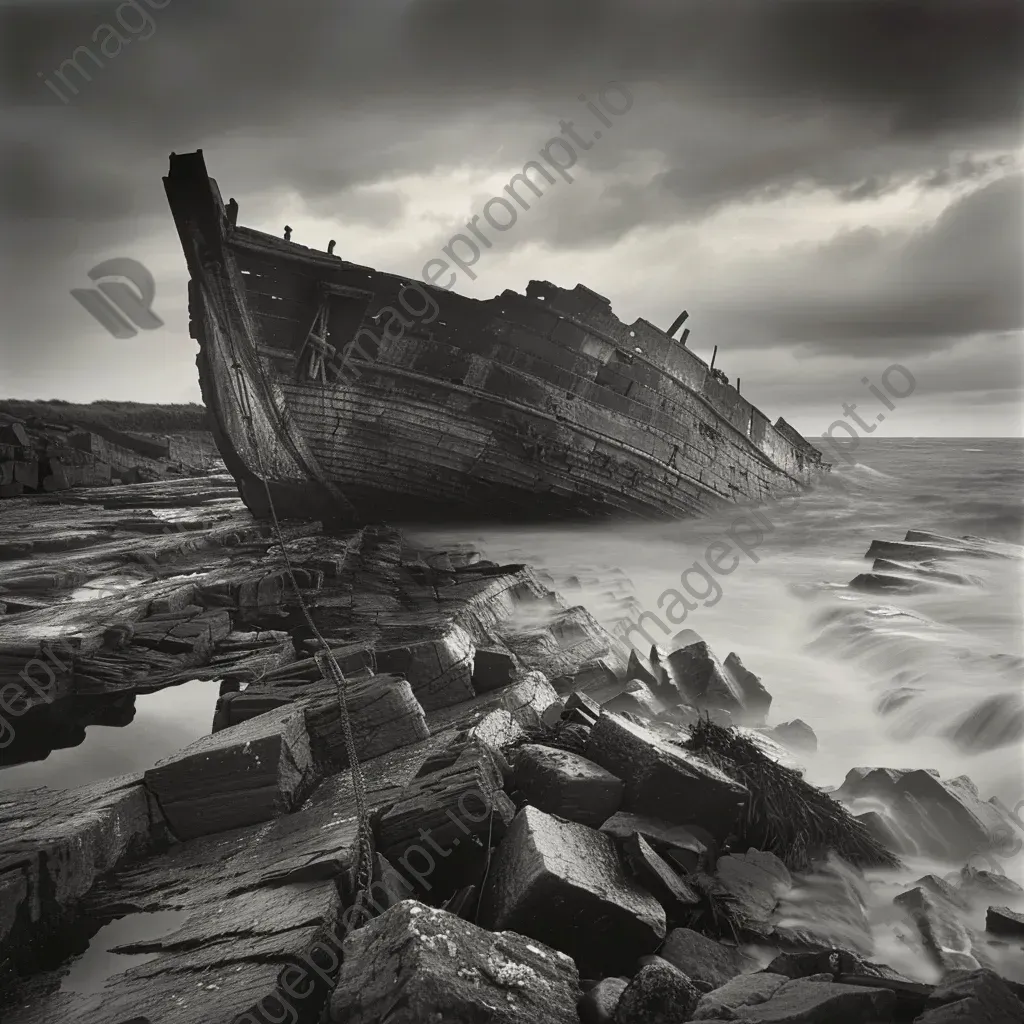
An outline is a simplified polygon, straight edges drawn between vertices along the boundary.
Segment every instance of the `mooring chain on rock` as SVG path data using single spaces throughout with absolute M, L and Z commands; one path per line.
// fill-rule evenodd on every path
M 238 397 L 266 494 L 273 530 L 283 555 L 287 573 L 305 621 L 320 647 L 314 658 L 320 671 L 335 684 L 338 701 L 340 722 L 351 775 L 358 820 L 358 847 L 355 880 L 354 904 L 361 908 L 372 881 L 373 860 L 371 831 L 365 793 L 365 778 L 362 771 L 351 725 L 346 693 L 347 683 L 330 646 L 317 627 L 302 595 L 287 549 L 276 511 L 253 421 L 249 398 L 241 373 L 241 367 L 235 362 L 234 367 L 239 376 Z

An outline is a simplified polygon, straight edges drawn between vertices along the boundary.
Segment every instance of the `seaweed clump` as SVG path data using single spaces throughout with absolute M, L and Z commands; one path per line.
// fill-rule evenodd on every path
M 830 850 L 857 867 L 899 867 L 899 859 L 870 834 L 867 828 L 827 794 L 806 782 L 798 771 L 781 765 L 769 757 L 750 739 L 730 727 L 722 727 L 703 717 L 693 728 L 685 746 L 748 788 L 751 795 L 737 830 L 739 845 L 773 852 L 792 870 L 803 870 Z

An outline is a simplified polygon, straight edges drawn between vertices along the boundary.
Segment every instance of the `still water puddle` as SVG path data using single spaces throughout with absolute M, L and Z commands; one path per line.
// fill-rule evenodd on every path
M 211 733 L 214 712 L 219 692 L 219 680 L 197 680 L 136 697 L 135 717 L 124 728 L 90 724 L 85 730 L 85 740 L 78 746 L 55 750 L 45 759 L 0 769 L 0 791 L 44 786 L 55 789 L 74 788 L 104 779 L 146 770 L 159 760 L 176 752 L 202 736 Z
M 188 914 L 183 911 L 171 910 L 157 912 L 132 914 L 109 923 L 100 928 L 84 953 L 72 961 L 70 970 L 61 983 L 61 991 L 90 994 L 100 991 L 108 979 L 155 958 L 159 953 L 128 954 L 113 952 L 114 948 L 132 943 L 151 942 L 162 938 L 181 926 Z

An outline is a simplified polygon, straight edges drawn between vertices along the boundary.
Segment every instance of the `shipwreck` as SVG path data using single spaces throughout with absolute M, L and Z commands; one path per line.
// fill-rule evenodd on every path
M 237 224 L 238 203 L 226 205 L 199 152 L 171 156 L 165 188 L 190 272 L 190 332 L 201 348 L 197 358 L 201 387 L 225 464 L 254 515 L 317 518 L 337 522 L 520 519 L 618 515 L 650 518 L 696 516 L 732 501 L 755 500 L 803 486 L 826 466 L 819 451 L 781 418 L 774 425 L 716 370 L 687 348 L 682 314 L 667 332 L 642 319 L 626 325 L 613 314 L 609 300 L 578 283 L 572 290 L 533 280 L 524 295 L 508 290 L 487 301 L 468 298 L 440 287 L 348 262 L 329 249 L 320 251 Z

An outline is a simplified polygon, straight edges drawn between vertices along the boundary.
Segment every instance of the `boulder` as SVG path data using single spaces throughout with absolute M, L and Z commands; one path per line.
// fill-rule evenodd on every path
M 701 711 L 727 711 L 736 724 L 756 726 L 764 724 L 772 699 L 758 677 L 745 668 L 737 655 L 731 652 L 723 665 L 703 640 L 669 653 L 662 667 L 665 680 L 678 694 L 678 700 Z
M 330 1005 L 330 1020 L 339 1024 L 373 1024 L 386 1018 L 392 1024 L 422 1024 L 427 1021 L 460 1020 L 485 1020 L 500 1024 L 579 1024 L 576 1007 L 578 975 L 570 957 L 509 931 L 494 933 L 438 909 L 407 899 L 346 937 L 342 967 Z
M 657 854 L 639 833 L 633 833 L 623 844 L 626 859 L 635 877 L 662 904 L 668 920 L 679 919 L 688 909 L 700 903 L 700 896 L 687 886 L 683 879 Z
M 1017 937 L 1024 937 L 1024 913 L 1014 911 L 1007 907 L 989 907 L 986 914 L 986 931 L 994 935 Z
M 765 1000 L 750 1004 L 740 1004 L 732 1009 L 732 1019 L 750 1024 L 872 1024 L 891 1020 L 896 1001 L 895 995 L 889 990 L 834 983 L 827 975 L 786 981 Z M 754 998 L 759 998 L 755 989 Z
M 427 711 L 443 708 L 471 699 L 475 694 L 472 682 L 474 667 L 474 647 L 472 639 L 466 630 L 453 622 L 442 623 L 436 639 L 420 640 L 424 630 L 422 625 L 396 630 L 398 634 L 410 633 L 413 638 L 393 647 L 383 647 L 376 652 L 378 671 L 398 675 L 408 680 L 419 703 Z
M 660 904 L 627 875 L 611 838 L 596 830 L 549 815 L 528 805 L 515 818 L 492 861 L 482 901 L 481 919 L 489 928 L 516 930 L 571 954 L 583 970 L 600 975 L 613 973 L 641 953 L 653 951 L 665 934 L 665 914 Z
M 575 753 L 537 744 L 528 744 L 518 749 L 515 768 L 516 785 L 530 803 L 542 811 L 584 824 L 596 827 L 617 811 L 622 800 L 624 787 L 621 780 L 593 762 Z
M 854 815 L 854 818 L 862 824 L 873 839 L 892 853 L 901 855 L 912 854 L 916 853 L 916 845 L 907 834 L 903 832 L 893 820 L 876 810 L 870 810 Z
M 958 970 L 975 970 L 981 966 L 973 953 L 972 937 L 948 903 L 922 887 L 916 887 L 894 897 L 893 904 L 903 909 L 918 931 L 925 948 L 934 961 L 943 971 Z
M 816 951 L 796 951 L 779 954 L 765 967 L 765 972 L 793 979 L 810 977 L 822 974 L 856 975 L 864 977 L 875 977 L 898 981 L 908 981 L 902 975 L 886 965 L 869 961 L 856 954 L 846 950 L 820 950 Z
M 673 1024 L 690 1019 L 699 999 L 699 993 L 686 974 L 662 959 L 659 963 L 650 963 L 642 967 L 632 979 L 621 995 L 616 1009 L 615 1024 Z
M 296 808 L 310 792 L 318 777 L 301 706 L 285 706 L 200 739 L 144 773 L 144 784 L 157 800 L 174 835 L 182 841 L 268 820 Z
M 707 762 L 679 747 L 660 740 L 650 731 L 619 716 L 603 710 L 601 716 L 592 729 L 587 748 L 587 757 L 625 781 L 624 806 L 626 810 L 683 825 L 699 825 L 720 841 L 730 833 L 749 794 L 746 788 Z
M 880 811 L 892 831 L 913 847 L 912 853 L 948 860 L 961 860 L 990 849 L 1014 830 L 994 803 L 981 800 L 973 783 L 965 776 L 943 781 L 935 771 L 874 768 L 855 768 L 849 772 L 841 787 L 832 794 L 834 798 L 850 805 L 853 811 L 872 810 Z
M 958 891 L 968 896 L 987 898 L 998 896 L 1015 900 L 1024 897 L 1024 889 L 1017 882 L 1000 872 L 974 868 L 967 864 L 960 872 L 960 883 Z
M 718 988 L 701 996 L 692 1018 L 694 1020 L 731 1020 L 735 1018 L 735 1010 L 740 1007 L 753 1007 L 765 1002 L 784 984 L 789 980 L 785 976 L 764 972 L 737 976 Z
M 916 880 L 912 885 L 921 887 L 953 906 L 963 909 L 969 908 L 969 902 L 965 900 L 959 888 L 953 885 L 949 881 L 934 874 L 927 874 Z
M 559 748 L 584 756 L 589 738 L 591 729 L 589 725 L 567 719 L 555 730 L 555 736 L 548 740 L 549 744 L 556 742 Z M 577 714 L 574 710 L 571 714 Z
M 617 693 L 621 688 L 614 661 L 609 655 L 585 661 L 576 668 L 554 678 L 552 682 L 556 690 L 560 693 L 583 692 L 598 702 Z
M 760 934 L 771 933 L 775 910 L 781 897 L 792 888 L 792 878 L 789 871 L 778 857 L 768 852 L 751 849 L 743 854 L 732 854 L 718 859 L 716 867 L 716 878 L 723 888 L 734 898 L 736 915 L 747 930 Z
M 503 773 L 486 745 L 476 741 L 457 744 L 439 753 L 437 763 L 444 766 L 414 778 L 402 791 L 399 798 L 381 813 L 376 833 L 379 849 L 425 892 L 459 884 L 461 875 L 486 856 L 488 836 L 495 842 L 501 838 L 515 814 L 515 807 L 503 791 Z M 450 763 L 444 763 L 453 753 L 457 754 Z M 427 762 L 420 771 L 433 767 Z
M 925 1012 L 915 1019 L 914 1024 L 1020 1024 L 1024 1019 L 1024 1005 L 1001 978 L 989 969 L 970 971 L 954 971 L 936 986 L 926 1004 Z
M 718 942 L 702 934 L 687 928 L 674 928 L 668 935 L 659 953 L 665 959 L 682 971 L 695 982 L 706 987 L 708 991 L 718 988 L 738 975 L 756 971 L 758 967 L 757 961 L 745 955 L 737 947 Z
M 641 654 L 634 648 L 630 653 L 626 671 L 626 679 L 640 679 L 654 689 L 658 689 L 663 686 L 662 675 L 659 664 L 657 670 L 652 664 L 650 660 Z
M 588 989 L 579 999 L 577 1008 L 581 1024 L 614 1024 L 616 1011 L 621 995 L 629 983 L 629 979 L 622 977 L 609 977 L 598 982 Z
M 583 712 L 590 720 L 589 724 L 593 724 L 601 714 L 601 704 L 582 691 L 575 691 L 568 695 L 565 701 L 565 708 L 566 712 L 577 709 Z
M 674 850 L 687 859 L 686 870 L 695 870 L 700 859 L 706 855 L 714 843 L 704 830 L 678 825 L 658 819 L 619 810 L 601 825 L 601 830 L 623 842 L 635 833 L 644 837 L 652 846 L 662 851 Z
M 475 652 L 472 676 L 472 687 L 477 694 L 488 692 L 508 685 L 513 681 L 517 668 L 513 655 L 504 648 L 477 648 Z
M 782 723 L 766 731 L 766 735 L 792 750 L 807 753 L 813 753 L 817 751 L 817 738 L 812 728 L 800 719 L 796 719 L 789 722 Z
M 647 684 L 639 680 L 630 680 L 621 692 L 602 702 L 601 707 L 611 712 L 628 713 L 636 715 L 644 720 L 653 719 L 664 711 L 664 706 L 653 693 Z

